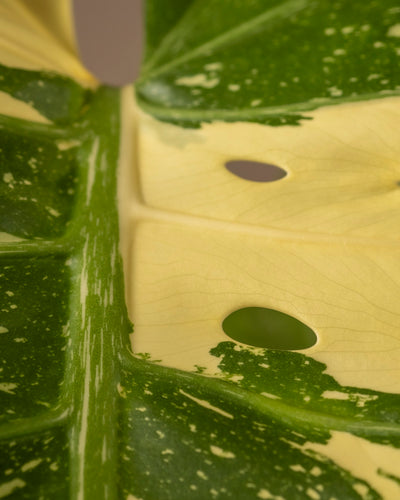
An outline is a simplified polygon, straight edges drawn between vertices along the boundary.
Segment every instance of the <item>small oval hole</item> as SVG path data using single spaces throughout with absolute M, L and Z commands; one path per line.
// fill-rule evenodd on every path
M 243 179 L 258 182 L 272 182 L 283 178 L 288 174 L 285 170 L 275 165 L 266 163 L 247 160 L 230 160 L 225 163 L 226 170 Z
M 317 336 L 307 325 L 289 315 L 276 310 L 260 307 L 247 307 L 235 311 L 226 317 L 222 324 L 223 331 L 232 339 L 242 343 L 257 347 L 281 350 L 300 350 L 312 347 L 317 341 Z

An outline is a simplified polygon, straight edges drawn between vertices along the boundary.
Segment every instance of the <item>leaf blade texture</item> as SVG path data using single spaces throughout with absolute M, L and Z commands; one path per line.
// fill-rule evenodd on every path
M 397 77 L 392 68 L 395 37 L 387 36 L 384 47 L 374 45 L 395 26 L 397 11 L 390 0 L 373 6 L 295 2 L 253 2 L 249 8 L 240 2 L 167 2 L 164 15 L 159 1 L 148 1 L 147 57 L 136 89 L 139 111 L 128 88 L 122 92 L 101 86 L 85 71 L 74 54 L 67 28 L 60 30 L 60 11 L 40 1 L 33 10 L 29 2 L 4 2 L 1 19 L 10 43 L 0 50 L 2 163 L 0 201 L 2 309 L 0 313 L 1 370 L 1 466 L 0 498 L 144 499 L 209 498 L 320 499 L 394 499 L 399 491 L 399 342 L 396 292 L 399 284 L 396 232 L 396 163 Z M 245 307 L 271 308 L 289 314 L 314 330 L 319 340 L 313 348 L 299 352 L 251 347 L 226 338 L 221 322 L 236 309 Z M 236 157 L 276 165 L 290 174 L 274 183 L 256 183 L 233 176 L 223 164 Z M 311 76 L 328 51 L 339 49 L 338 42 L 347 44 L 348 58 L 331 62 L 336 79 L 345 82 L 342 95 L 322 95 L 324 101 L 313 102 L 329 84 Z M 245 88 L 248 69 L 266 59 L 271 68 L 279 53 L 288 58 L 266 83 L 254 76 L 254 88 Z M 280 92 L 281 70 L 293 78 L 310 53 L 307 86 Z M 383 74 L 368 81 L 361 48 L 365 47 L 371 71 Z M 11 33 L 26 30 L 17 58 Z M 349 80 L 355 71 L 361 82 L 352 96 Z M 249 101 L 271 99 L 248 113 Z M 210 84 L 217 76 L 227 83 L 222 91 Z M 131 343 L 126 301 L 135 325 Z M 155 99 L 152 86 L 163 90 Z M 207 64 L 205 79 L 198 76 Z

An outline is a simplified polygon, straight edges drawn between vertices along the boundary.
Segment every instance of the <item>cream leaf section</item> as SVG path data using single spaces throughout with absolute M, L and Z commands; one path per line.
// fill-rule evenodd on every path
M 0 104 L 1 114 L 17 118 L 45 124 L 51 123 L 52 122 L 41 114 L 34 108 L 28 104 L 23 101 L 16 99 L 6 92 L 0 91 Z
M 238 309 L 251 306 L 272 308 L 295 317 L 315 331 L 319 339 L 315 346 L 302 352 L 327 365 L 327 373 L 343 385 L 389 392 L 400 392 L 400 330 L 399 299 L 400 277 L 400 248 L 337 243 L 327 241 L 311 242 L 270 237 L 237 229 L 210 227 L 194 221 L 159 220 L 157 211 L 143 209 L 135 223 L 136 230 L 131 255 L 131 286 L 130 309 L 136 325 L 131 344 L 135 352 L 147 352 L 166 365 L 190 371 L 198 365 L 207 367 L 207 374 L 218 373 L 217 359 L 208 352 L 220 342 L 229 339 L 224 333 L 221 325 L 226 316 Z
M 332 431 L 332 437 L 325 445 L 317 443 L 307 443 L 304 448 L 321 454 L 332 460 L 338 465 L 351 472 L 354 476 L 366 481 L 368 483 L 373 486 L 383 499 L 394 499 L 400 497 L 400 484 L 386 476 L 385 473 L 390 474 L 396 477 L 400 477 L 400 450 L 397 448 L 385 446 L 381 444 L 374 443 L 348 433 L 336 431 Z M 365 486 L 361 482 L 355 484 L 355 489 L 361 494 L 365 493 Z
M 74 46 L 73 39 L 71 8 L 71 0 L 35 0 L 31 1 L 13 0 L 1 0 L 0 5 L 0 63 L 8 66 L 31 70 L 42 70 L 53 71 L 75 79 L 82 85 L 90 87 L 96 87 L 97 83 L 93 76 L 86 70 L 80 61 Z
M 329 235 L 346 239 L 379 239 L 383 241 L 398 241 L 397 231 L 400 221 L 400 129 L 400 98 L 386 98 L 357 103 L 345 104 L 321 108 L 308 115 L 312 118 L 298 127 L 288 126 L 273 127 L 252 123 L 232 123 L 216 122 L 204 125 L 198 130 L 185 129 L 157 121 L 142 112 L 140 117 L 139 140 L 139 163 L 142 194 L 145 203 L 156 208 L 204 217 L 260 226 L 305 237 L 309 235 Z M 238 178 L 224 168 L 224 163 L 235 158 L 275 164 L 289 173 L 284 179 L 270 183 L 251 182 Z

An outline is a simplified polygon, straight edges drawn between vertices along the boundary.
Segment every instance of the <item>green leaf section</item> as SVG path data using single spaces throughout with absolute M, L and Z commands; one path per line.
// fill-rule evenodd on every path
M 0 230 L 24 238 L 54 237 L 61 236 L 65 231 L 71 216 L 74 201 L 77 189 L 78 171 L 77 146 L 81 142 L 69 140 L 65 137 L 61 137 L 57 140 L 52 134 L 45 134 L 24 130 L 17 126 L 13 127 L 8 126 L 0 130 L 1 147 L 0 152 Z
M 302 354 L 240 348 L 232 342 L 223 342 L 211 352 L 221 358 L 220 366 L 227 381 L 196 375 L 138 361 L 135 370 L 128 369 L 124 372 L 121 393 L 122 416 L 119 428 L 123 498 L 132 493 L 140 498 L 270 498 L 301 499 L 321 494 L 321 498 L 360 499 L 381 499 L 381 495 L 364 480 L 355 477 L 323 455 L 312 450 L 309 442 L 327 444 L 332 430 L 346 430 L 372 440 L 400 445 L 399 418 L 389 409 L 398 406 L 399 396 L 342 387 L 324 372 L 325 366 Z M 322 392 L 335 390 L 350 396 L 348 401 L 322 399 Z M 244 378 L 234 384 L 229 378 L 239 374 Z M 398 423 L 385 425 L 380 419 Z
M 273 125 L 298 124 L 305 116 L 301 113 L 327 105 L 382 97 L 400 94 L 398 68 L 400 50 L 394 27 L 399 23 L 400 14 L 396 0 L 369 2 L 339 0 L 333 3 L 304 0 L 290 0 L 278 2 L 255 1 L 251 3 L 197 0 L 192 4 L 170 32 L 153 48 L 136 86 L 136 93 L 141 106 L 159 119 L 181 125 L 195 127 L 200 123 L 214 120 L 235 121 L 253 121 Z M 149 33 L 157 33 L 157 24 L 152 20 L 147 27 Z
M 67 436 L 62 428 L 55 428 L 32 436 L 28 436 L 6 442 L 0 443 L 0 494 L 2 498 L 27 500 L 43 498 L 48 499 L 64 499 L 69 498 L 69 473 Z
M 341 386 L 334 378 L 324 372 L 327 366 L 303 354 L 287 351 L 277 351 L 262 349 L 255 349 L 240 346 L 232 342 L 223 342 L 211 350 L 211 354 L 221 359 L 219 366 L 226 380 L 231 381 L 240 374 L 239 378 L 235 383 L 241 388 L 273 399 L 277 398 L 286 405 L 310 412 L 309 419 L 315 414 L 317 419 L 311 423 L 316 427 L 325 420 L 321 416 L 331 416 L 332 420 L 328 425 L 332 429 L 349 430 L 360 436 L 364 435 L 369 438 L 394 445 L 400 446 L 400 398 L 399 394 L 380 393 L 372 390 Z M 292 378 L 282 378 L 282 373 L 292 374 Z
M 2 116 L 2 162 L 1 230 L 7 231 L 0 243 L 0 293 L 2 300 L 0 311 L 0 398 L 1 410 L 0 431 L 1 467 L 0 498 L 116 498 L 118 460 L 116 434 L 118 415 L 116 410 L 118 374 L 118 352 L 122 352 L 122 340 L 130 328 L 123 297 L 123 278 L 118 247 L 118 217 L 116 205 L 116 172 L 119 136 L 119 91 L 100 87 L 92 96 L 90 104 L 85 102 L 71 116 L 81 117 L 62 125 L 44 125 Z M 41 80 L 47 75 L 32 71 L 29 75 L 30 81 Z M 61 86 L 77 87 L 74 82 L 62 78 Z M 38 99 L 33 106 L 42 110 L 45 105 Z M 20 77 L 20 70 L 15 70 L 14 81 Z M 67 108 L 71 112 L 71 104 L 67 95 Z M 8 68 L 4 80 L 12 73 Z M 13 236 L 25 236 L 22 241 Z M 100 470 L 103 481 L 98 480 Z
M 0 407 L 6 410 L 0 417 L 0 422 L 39 414 L 57 403 L 65 370 L 65 350 L 67 341 L 69 317 L 68 304 L 69 268 L 63 255 L 49 256 L 4 257 L 1 259 L 0 286 L 1 308 L 0 313 L 0 342 L 1 362 Z
M 90 98 L 91 92 L 83 88 L 71 79 L 53 72 L 43 71 L 32 71 L 16 68 L 11 68 L 0 64 L 0 73 L 2 77 L 0 80 L 0 91 L 8 93 L 14 97 L 31 105 L 36 109 L 44 116 L 55 123 L 67 123 L 73 121 L 83 109 L 84 103 Z
M 175 24 L 176 24 L 188 8 L 193 2 L 193 0 L 149 0 L 144 3 L 146 24 L 145 39 L 145 44 L 144 65 L 150 59 L 157 47 Z

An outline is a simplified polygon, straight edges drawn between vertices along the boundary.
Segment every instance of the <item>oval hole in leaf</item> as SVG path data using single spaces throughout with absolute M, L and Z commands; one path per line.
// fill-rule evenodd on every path
M 287 172 L 282 168 L 275 165 L 266 163 L 247 160 L 230 160 L 225 163 L 226 170 L 243 179 L 258 182 L 272 182 L 281 179 L 287 175 Z
M 303 323 L 291 316 L 273 309 L 258 307 L 247 307 L 235 311 L 226 317 L 222 324 L 223 331 L 232 339 L 242 343 L 257 347 L 281 350 L 300 350 L 312 347 L 317 341 L 317 337 L 313 330 Z

